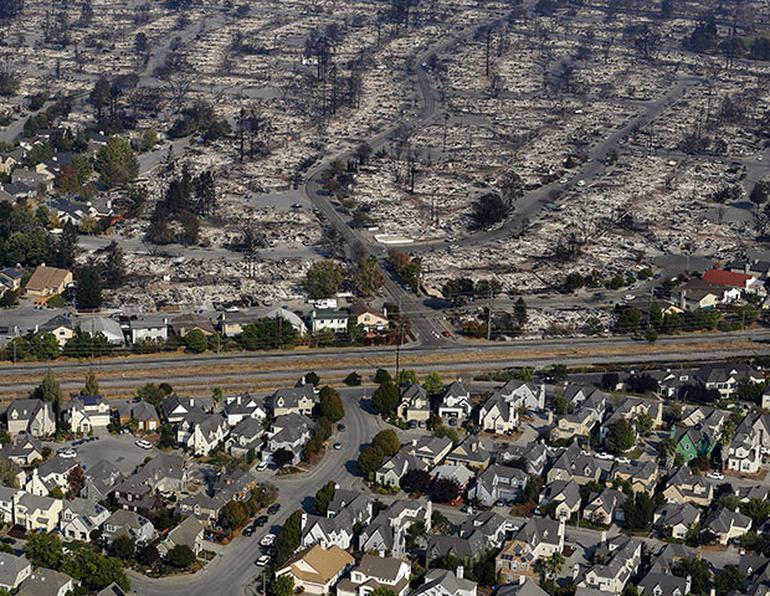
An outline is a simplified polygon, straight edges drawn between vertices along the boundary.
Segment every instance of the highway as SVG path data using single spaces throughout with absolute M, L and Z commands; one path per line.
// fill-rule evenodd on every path
M 393 371 L 395 367 L 396 347 L 384 347 L 253 352 L 230 352 L 198 355 L 175 353 L 164 355 L 115 357 L 91 360 L 7 363 L 0 364 L 0 398 L 10 399 L 34 388 L 49 369 L 56 375 L 65 391 L 79 389 L 87 372 L 94 371 L 108 396 L 125 396 L 148 382 L 168 382 L 182 394 L 209 395 L 213 386 L 220 386 L 229 391 L 266 391 L 293 383 L 305 372 L 314 369 L 323 379 L 339 382 L 352 370 L 366 377 L 380 367 Z M 717 361 L 731 358 L 756 356 L 767 352 L 770 344 L 770 329 L 753 329 L 728 333 L 703 333 L 663 337 L 653 344 L 623 336 L 580 338 L 567 338 L 437 346 L 416 344 L 402 348 L 400 356 L 401 367 L 413 369 L 422 374 L 435 370 L 446 377 L 471 377 L 479 372 L 524 366 L 540 368 L 555 364 L 585 367 L 598 366 L 610 368 L 622 365 L 661 364 L 689 361 Z

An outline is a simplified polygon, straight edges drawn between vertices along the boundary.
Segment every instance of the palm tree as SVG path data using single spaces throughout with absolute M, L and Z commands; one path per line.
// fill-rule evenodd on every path
M 557 576 L 561 571 L 565 563 L 565 559 L 561 552 L 554 552 L 546 561 L 546 569 L 548 573 L 549 577 L 553 578 Z

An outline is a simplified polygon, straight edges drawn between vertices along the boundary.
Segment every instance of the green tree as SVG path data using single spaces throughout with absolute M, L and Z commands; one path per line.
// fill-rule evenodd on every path
M 534 475 L 530 475 L 524 489 L 522 496 L 525 503 L 537 503 L 542 486 L 542 479 L 538 476 Z
M 401 449 L 401 443 L 396 432 L 392 429 L 386 429 L 377 433 L 374 437 L 371 444 L 375 448 L 379 449 L 384 456 L 392 457 Z
M 438 373 L 434 371 L 429 373 L 425 379 L 423 383 L 423 387 L 429 395 L 437 395 L 441 393 L 444 387 L 443 381 L 441 377 Z
M 651 497 L 645 492 L 638 492 L 629 496 L 626 501 L 623 508 L 624 514 L 624 526 L 631 530 L 649 530 L 652 526 L 655 504 Z
M 351 386 L 360 386 L 362 382 L 362 378 L 359 374 L 355 372 L 351 372 L 343 381 L 346 385 Z
M 47 533 L 42 532 L 30 534 L 24 547 L 24 552 L 27 558 L 33 565 L 58 570 L 62 564 L 63 556 L 63 546 L 58 536 L 52 533 Z
M 130 590 L 130 582 L 125 573 L 120 559 L 113 557 L 106 557 L 87 546 L 74 549 L 65 557 L 61 570 L 75 579 L 88 590 L 94 592 L 104 589 L 110 584 L 115 583 L 125 591 Z
M 369 296 L 375 293 L 383 285 L 383 276 L 380 270 L 378 262 L 375 256 L 371 255 L 367 258 L 363 258 L 359 261 L 358 266 L 353 274 L 353 283 L 357 292 L 364 296 Z
M 80 393 L 82 395 L 88 396 L 92 396 L 99 395 L 99 384 L 95 374 L 93 371 L 89 371 L 86 377 L 84 386 Z
M 628 421 L 624 419 L 620 419 L 610 426 L 605 442 L 606 447 L 609 452 L 615 454 L 622 454 L 635 446 L 636 442 L 636 432 L 632 424 Z
M 561 394 L 557 394 L 553 399 L 553 403 L 554 413 L 558 416 L 563 416 L 570 413 L 574 410 L 574 406 L 565 396 Z
M 52 404 L 54 411 L 60 410 L 61 405 L 63 401 L 63 393 L 60 384 L 50 369 L 49 369 L 44 376 L 40 384 L 32 392 L 31 397 L 43 400 Z
M 185 335 L 183 340 L 185 345 L 188 350 L 194 353 L 203 353 L 208 347 L 208 341 L 206 336 L 202 330 L 198 329 L 194 329 Z
M 379 386 L 372 396 L 372 405 L 378 413 L 386 415 L 393 415 L 400 401 L 399 393 L 395 384 L 391 381 L 387 381 Z
M 386 588 L 382 587 L 378 587 L 371 592 L 371 596 L 397 596 L 393 590 Z
M 133 540 L 127 535 L 123 534 L 114 539 L 110 548 L 112 555 L 124 561 L 129 561 L 134 558 L 136 551 L 136 546 Z
M 430 474 L 425 470 L 413 469 L 406 472 L 400 481 L 400 486 L 402 490 L 408 493 L 425 493 L 430 484 Z
M 188 545 L 176 545 L 167 553 L 167 560 L 169 564 L 177 568 L 181 568 L 182 569 L 190 567 L 196 560 L 196 556 L 193 550 Z
M 94 264 L 90 263 L 77 268 L 75 272 L 76 294 L 76 302 L 79 309 L 88 310 L 96 310 L 101 308 L 103 299 L 102 294 L 102 287 L 101 274 L 98 268 Z
M 51 333 L 40 334 L 39 333 L 34 335 L 30 341 L 30 352 L 39 360 L 52 360 L 57 358 L 61 354 L 61 349 L 55 336 Z
M 320 489 L 315 493 L 314 503 L 316 510 L 323 516 L 327 515 L 329 505 L 333 499 L 335 494 L 335 481 L 329 481 Z
M 417 384 L 418 380 L 416 371 L 409 369 L 404 369 L 399 372 L 398 379 L 398 385 L 401 386 L 411 384 Z
M 269 584 L 267 592 L 268 596 L 293 596 L 295 592 L 294 578 L 289 574 L 285 574 L 277 578 Z
M 641 313 L 637 308 L 629 307 L 624 310 L 619 316 L 617 325 L 620 332 L 627 334 L 636 333 L 639 329 L 642 317 Z
M 741 512 L 751 518 L 753 523 L 753 527 L 758 528 L 762 526 L 770 517 L 770 501 L 763 499 L 753 498 L 746 502 L 740 505 Z
M 106 260 L 104 267 L 104 278 L 109 288 L 118 288 L 123 284 L 125 277 L 124 255 L 122 249 L 114 239 L 108 246 Z
M 319 405 L 322 415 L 335 424 L 344 418 L 345 412 L 342 400 L 338 392 L 332 387 L 327 385 L 322 388 L 319 394 Z
M 383 460 L 383 454 L 377 447 L 369 446 L 360 453 L 357 461 L 359 469 L 366 478 L 371 479 L 377 470 L 381 467 Z
M 344 269 L 340 264 L 332 260 L 325 260 L 323 261 L 317 261 L 312 264 L 306 273 L 303 285 L 310 299 L 314 300 L 318 299 L 331 298 L 339 291 L 343 283 L 345 274 Z
M 0 479 L 3 485 L 13 488 L 19 488 L 19 484 L 17 476 L 18 472 L 18 468 L 10 460 L 5 457 L 0 457 Z M 3 442 L 7 443 L 8 441 Z
M 282 528 L 280 533 L 275 542 L 275 550 L 276 548 L 275 560 L 276 564 L 281 565 L 292 556 L 299 547 L 301 543 L 301 536 L 302 510 L 297 510 L 288 517 Z
M 164 391 L 162 387 L 152 383 L 147 383 L 137 390 L 136 395 L 138 398 L 156 407 L 160 406 L 161 402 L 169 394 Z
M 528 317 L 527 307 L 523 297 L 519 297 L 516 302 L 514 306 L 514 316 L 519 326 L 522 327 L 527 323 Z
M 387 382 L 392 381 L 391 375 L 384 369 L 378 368 L 373 378 L 373 380 L 376 384 L 381 385 Z
M 691 588 L 690 593 L 696 596 L 704 596 L 709 593 L 712 583 L 712 575 L 708 563 L 702 559 L 698 558 L 692 558 L 688 559 L 680 559 L 674 563 L 671 569 L 673 575 L 679 577 L 691 577 Z
M 643 436 L 649 436 L 654 424 L 654 422 L 651 416 L 645 412 L 641 412 L 636 416 L 635 423 L 636 429 L 639 434 Z
M 737 565 L 726 565 L 717 574 L 714 580 L 714 586 L 717 596 L 726 596 L 732 593 L 738 592 L 747 578 Z
M 106 186 L 110 187 L 124 185 L 135 179 L 138 174 L 138 163 L 129 142 L 119 136 L 111 136 L 108 141 L 107 145 L 97 153 L 95 166 L 100 175 L 101 182 Z

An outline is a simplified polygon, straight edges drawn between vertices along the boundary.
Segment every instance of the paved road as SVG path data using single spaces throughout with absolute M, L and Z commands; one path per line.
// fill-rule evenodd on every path
M 250 537 L 239 537 L 223 549 L 223 554 L 207 566 L 203 571 L 192 576 L 175 577 L 159 580 L 150 580 L 133 573 L 131 577 L 134 590 L 145 596 L 188 596 L 193 594 L 225 596 L 240 596 L 247 592 L 246 588 L 256 577 L 261 570 L 253 564 L 260 553 L 258 542 L 267 533 L 276 529 L 292 512 L 301 507 L 308 496 L 312 497 L 318 489 L 330 480 L 338 482 L 342 488 L 350 489 L 360 485 L 361 479 L 355 475 L 353 466 L 362 444 L 367 443 L 385 424 L 375 415 L 367 412 L 361 405 L 362 390 L 347 390 L 342 392 L 346 410 L 344 421 L 347 428 L 345 432 L 336 434 L 333 439 L 342 442 L 342 449 L 329 451 L 321 463 L 311 473 L 296 476 L 268 478 L 280 491 L 279 501 L 282 506 L 280 513 L 271 520 L 271 524 L 260 530 Z M 272 476 L 272 473 L 263 473 L 262 476 Z

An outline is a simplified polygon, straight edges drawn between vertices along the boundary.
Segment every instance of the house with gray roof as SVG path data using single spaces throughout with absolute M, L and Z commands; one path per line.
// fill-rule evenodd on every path
M 521 469 L 497 465 L 491 465 L 478 477 L 475 484 L 468 492 L 468 499 L 477 499 L 483 506 L 492 506 L 498 501 L 510 502 L 519 500 L 528 480 L 528 475 Z
M 644 576 L 637 584 L 637 588 L 640 594 L 647 596 L 687 596 L 691 591 L 691 577 L 679 577 L 669 573 L 651 572 Z
M 16 496 L 20 489 L 17 489 L 0 485 L 0 522 L 6 524 L 14 524 L 14 504 Z
M 401 388 L 400 402 L 397 407 L 397 415 L 403 420 L 407 422 L 426 422 L 430 416 L 430 401 L 424 388 L 420 385 L 414 382 L 406 385 Z
M 537 384 L 514 379 L 509 381 L 497 391 L 507 401 L 512 404 L 518 409 L 523 408 L 532 411 L 542 411 L 545 406 L 545 384 Z
M 491 455 L 486 442 L 483 438 L 477 436 L 469 435 L 463 442 L 458 445 L 446 456 L 445 461 L 446 464 L 458 466 L 466 466 L 473 469 L 482 470 L 487 467 L 491 459 Z
M 660 533 L 664 535 L 668 535 L 675 539 L 684 540 L 689 530 L 694 527 L 699 523 L 701 515 L 699 509 L 689 503 L 680 504 L 678 503 L 665 503 L 658 508 L 654 514 L 653 523 Z
M 442 569 L 431 569 L 425 574 L 423 584 L 417 587 L 411 594 L 411 596 L 476 596 L 477 592 L 477 584 L 470 580 L 464 578 L 463 570 L 461 567 L 456 575 L 454 572 Z
M 59 522 L 59 530 L 64 540 L 75 540 L 87 543 L 91 538 L 92 532 L 100 529 L 110 516 L 110 512 L 98 503 L 82 498 L 76 498 L 71 500 L 65 500 Z
M 125 338 L 123 330 L 119 322 L 113 319 L 105 317 L 88 317 L 79 321 L 78 326 L 81 332 L 87 333 L 93 336 L 100 334 L 105 338 L 110 345 L 117 346 L 122 346 L 125 342 Z
M 4 457 L 13 463 L 21 467 L 31 466 L 35 462 L 43 459 L 42 455 L 43 449 L 42 443 L 34 436 L 26 434 L 19 434 L 9 443 L 4 444 L 0 450 L 0 457 Z
M 15 590 L 19 585 L 31 575 L 32 571 L 32 566 L 25 556 L 17 556 L 13 554 L 4 552 L 0 552 L 0 588 L 9 591 Z
M 434 466 L 442 462 L 444 458 L 448 455 L 453 446 L 452 440 L 447 437 L 432 437 L 426 436 L 414 440 L 402 448 L 407 452 L 420 460 L 428 466 Z
M 752 522 L 751 518 L 739 512 L 733 511 L 726 508 L 722 508 L 705 517 L 702 530 L 703 534 L 707 532 L 716 537 L 716 541 L 722 545 L 727 545 L 730 541 L 740 537 L 749 532 L 752 526 Z
M 117 485 L 124 479 L 123 475 L 113 463 L 106 460 L 100 460 L 95 464 L 84 471 L 85 480 L 84 487 L 81 496 L 96 502 L 106 499 Z
M 9 404 L 5 411 L 6 424 L 9 434 L 14 435 L 25 433 L 34 437 L 43 437 L 51 435 L 56 432 L 56 424 L 52 407 L 50 403 L 39 399 L 16 399 Z
M 384 462 L 380 468 L 375 474 L 375 480 L 380 486 L 400 487 L 400 481 L 407 472 L 411 470 L 427 470 L 428 465 L 404 449 L 399 452 L 388 460 Z
M 79 465 L 75 459 L 67 459 L 56 456 L 33 470 L 31 475 L 25 485 L 25 490 L 32 494 L 40 496 L 47 496 L 53 489 L 57 487 L 63 492 L 69 491 L 69 482 L 68 477 Z
M 31 573 L 27 579 L 22 582 L 16 596 L 65 596 L 75 588 L 75 580 L 68 575 L 60 572 L 45 568 L 40 567 Z
M 612 538 L 606 544 L 607 554 L 602 563 L 593 565 L 578 583 L 578 587 L 597 589 L 603 592 L 614 594 L 620 594 L 632 576 L 636 574 L 641 563 L 642 547 L 641 541 L 620 535 Z
M 406 596 L 409 589 L 409 583 L 411 571 L 411 565 L 407 562 L 397 558 L 376 556 L 365 553 L 356 567 L 351 570 L 349 578 L 341 579 L 336 588 L 337 596 L 367 596 L 376 590 L 388 590 L 396 596 Z
M 573 514 L 577 512 L 581 506 L 580 486 L 573 480 L 563 480 L 557 479 L 547 485 L 540 497 L 540 503 L 541 507 L 547 507 L 553 510 L 553 518 L 558 519 L 569 520 Z
M 517 428 L 519 421 L 519 416 L 517 406 L 508 401 L 498 392 L 494 392 L 490 398 L 481 406 L 478 416 L 478 422 L 482 430 L 500 434 L 513 432 Z
M 438 404 L 438 416 L 448 423 L 452 420 L 459 421 L 464 420 L 470 416 L 472 409 L 472 405 L 470 399 L 470 393 L 459 378 L 445 387 Z
M 254 419 L 260 421 L 264 420 L 267 416 L 267 412 L 264 406 L 263 400 L 255 397 L 248 393 L 244 393 L 225 397 L 224 413 L 223 412 L 229 426 L 233 427 L 245 419 Z
M 606 488 L 599 493 L 592 493 L 589 497 L 583 513 L 584 518 L 596 524 L 609 526 L 614 522 L 621 523 L 624 519 L 624 512 L 623 507 L 628 497 L 622 492 L 618 490 L 610 488 Z
M 267 447 L 269 453 L 273 454 L 282 449 L 293 454 L 293 464 L 300 460 L 302 450 L 312 435 L 314 421 L 303 414 L 290 413 L 276 417 L 272 423 L 268 432 Z
M 118 536 L 127 535 L 138 544 L 147 544 L 155 538 L 156 533 L 153 524 L 146 518 L 134 511 L 123 509 L 119 509 L 112 513 L 104 523 L 103 535 L 107 543 L 111 544 Z
M 261 420 L 248 417 L 242 420 L 232 428 L 225 442 L 225 448 L 233 457 L 247 457 L 249 453 L 257 454 L 261 451 L 263 444 L 263 436 L 267 433 Z
M 158 551 L 164 558 L 175 546 L 188 546 L 197 556 L 203 550 L 205 529 L 202 523 L 194 516 L 189 516 L 169 532 L 168 536 L 158 544 Z
M 191 412 L 196 411 L 208 414 L 213 412 L 214 408 L 214 400 L 209 397 L 182 397 L 175 395 L 170 395 L 164 399 L 161 405 L 161 410 L 165 418 L 169 423 L 174 424 L 181 422 Z
M 277 418 L 289 414 L 294 414 L 310 416 L 317 399 L 318 392 L 313 384 L 305 383 L 304 379 L 296 386 L 291 388 L 276 390 L 273 394 L 267 401 L 267 403 L 272 415 Z
M 525 445 L 507 444 L 496 453 L 495 459 L 498 464 L 513 466 L 515 464 L 519 464 L 514 467 L 523 467 L 528 474 L 540 476 L 542 475 L 548 462 L 549 450 L 542 444 L 533 442 Z

